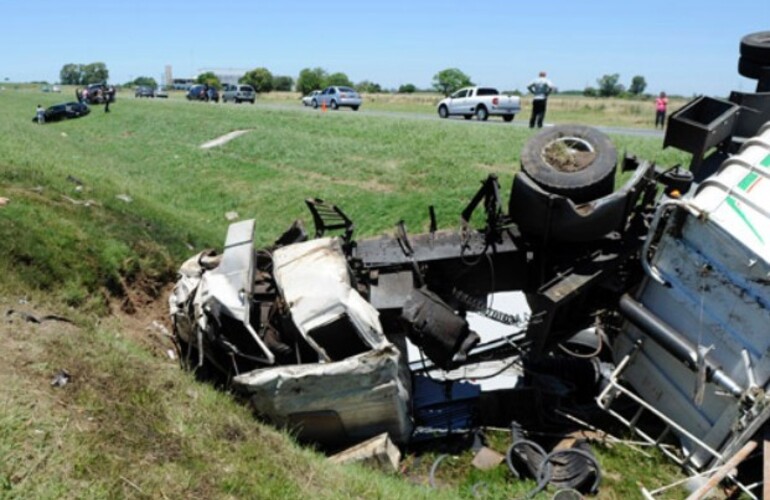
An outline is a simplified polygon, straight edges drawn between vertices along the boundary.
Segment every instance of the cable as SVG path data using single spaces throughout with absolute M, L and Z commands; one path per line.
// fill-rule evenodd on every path
M 596 330 L 596 335 L 599 340 L 599 344 L 595 351 L 589 354 L 582 354 L 571 350 L 565 347 L 564 343 L 559 343 L 558 346 L 561 351 L 570 356 L 580 359 L 588 359 L 596 357 L 602 352 L 604 344 L 604 337 L 598 329 L 598 326 Z
M 447 454 L 442 454 L 435 460 L 431 467 L 429 477 L 429 483 L 432 488 L 436 489 L 435 478 L 435 473 L 440 463 L 445 459 L 450 456 Z
M 588 492 L 592 494 L 597 491 L 602 478 L 599 464 L 597 459 L 593 455 L 586 451 L 579 448 L 570 448 L 568 449 L 561 449 L 552 451 L 546 455 L 538 470 L 538 475 L 540 475 L 543 468 L 543 464 L 550 463 L 550 461 L 556 457 L 564 455 L 574 454 L 582 457 L 592 464 L 595 472 L 595 480 Z
M 536 478 L 537 486 L 525 495 L 525 499 L 530 499 L 546 488 L 549 483 L 554 479 L 554 467 L 551 463 L 555 458 L 573 454 L 581 457 L 589 462 L 595 474 L 595 479 L 588 492 L 595 493 L 598 489 L 601 479 L 601 470 L 597 459 L 591 453 L 579 448 L 562 449 L 554 450 L 548 453 L 536 442 L 523 438 L 521 426 L 515 421 L 511 425 L 511 431 L 513 442 L 506 452 L 505 458 L 508 468 L 517 479 L 521 479 L 521 475 L 514 465 L 513 456 L 515 452 L 517 457 L 527 465 L 531 474 Z M 575 474 L 571 477 L 564 477 L 558 481 L 568 487 L 579 488 L 587 476 L 580 474 Z M 536 455 L 528 457 L 526 452 L 516 452 L 521 447 L 530 447 Z M 572 484 L 576 480 L 580 480 L 579 484 Z M 567 473 L 575 471 L 567 468 Z M 564 476 L 563 472 L 558 476 Z

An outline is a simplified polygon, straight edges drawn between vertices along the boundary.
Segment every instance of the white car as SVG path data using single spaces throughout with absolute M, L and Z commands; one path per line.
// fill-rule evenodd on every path
M 301 98 L 302 102 L 304 106 L 309 106 L 312 104 L 313 98 L 315 98 L 319 94 L 322 92 L 319 90 L 314 90 L 307 95 Z
M 438 114 L 442 118 L 447 118 L 452 115 L 460 115 L 469 120 L 475 115 L 478 120 L 483 121 L 487 120 L 489 116 L 502 116 L 503 120 L 507 122 L 512 121 L 514 117 L 521 109 L 520 97 L 501 95 L 497 89 L 489 87 L 466 87 L 457 91 L 450 96 L 440 101 L 437 107 Z

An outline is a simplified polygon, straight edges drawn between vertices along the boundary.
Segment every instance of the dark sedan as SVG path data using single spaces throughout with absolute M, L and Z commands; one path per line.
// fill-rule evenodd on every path
M 89 107 L 85 104 L 77 102 L 67 102 L 48 107 L 45 111 L 45 122 L 49 122 L 72 118 L 77 118 L 91 113 Z M 37 115 L 32 119 L 33 123 L 37 121 Z
M 195 100 L 210 101 L 219 102 L 219 93 L 217 89 L 213 87 L 208 87 L 208 89 L 203 85 L 194 85 L 187 91 L 186 98 L 189 100 Z
M 135 90 L 135 97 L 138 98 L 143 97 L 148 98 L 152 98 L 155 96 L 153 88 L 146 86 L 138 86 Z

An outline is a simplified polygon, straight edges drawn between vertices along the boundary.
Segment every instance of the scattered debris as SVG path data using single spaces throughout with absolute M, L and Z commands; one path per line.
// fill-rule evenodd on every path
M 358 463 L 387 472 L 398 472 L 401 455 L 399 450 L 390 439 L 387 433 L 382 434 L 349 448 L 330 457 L 329 460 L 335 463 L 343 464 L 352 463 Z
M 5 197 L 0 197 L 0 207 L 8 205 L 10 203 L 10 199 Z
M 96 206 L 100 206 L 100 203 L 97 202 L 91 199 L 87 200 L 77 200 L 69 197 L 65 195 L 62 195 L 63 198 L 73 204 L 87 207 Z
M 116 198 L 127 203 L 130 203 L 134 200 L 129 195 L 125 194 L 120 194 L 116 195 Z
M 205 143 L 200 146 L 201 149 L 208 149 L 226 144 L 228 142 L 250 131 L 251 130 L 238 130 L 228 133 L 213 140 L 209 141 Z
M 37 317 L 29 313 L 22 311 L 18 311 L 13 309 L 9 309 L 6 313 L 6 317 L 9 317 L 15 314 L 22 317 L 25 321 L 39 324 L 46 321 L 58 321 L 73 324 L 75 323 L 71 320 L 62 316 L 50 314 L 39 317 Z
M 472 462 L 472 465 L 479 470 L 487 470 L 495 468 L 505 460 L 505 455 L 501 454 L 494 450 L 483 445 L 476 453 Z
M 66 180 L 75 184 L 79 186 L 83 186 L 83 182 L 79 179 L 71 175 L 68 175 L 66 179 Z
M 236 220 L 239 218 L 239 214 L 234 211 L 230 211 L 225 213 L 225 219 L 231 222 Z
M 51 386 L 56 387 L 62 387 L 68 384 L 71 378 L 70 373 L 66 370 L 62 369 L 55 375 L 51 382 Z
M 148 329 L 152 329 L 156 331 L 161 334 L 161 335 L 170 339 L 172 339 L 175 337 L 169 332 L 168 328 L 158 321 L 154 319 L 148 327 Z

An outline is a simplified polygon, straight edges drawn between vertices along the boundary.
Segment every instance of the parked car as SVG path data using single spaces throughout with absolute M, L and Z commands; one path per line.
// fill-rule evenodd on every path
M 256 90 L 250 85 L 243 85 L 225 84 L 222 95 L 222 101 L 225 102 L 232 101 L 238 103 L 246 101 L 254 104 L 256 96 Z
M 108 93 L 107 91 L 110 87 L 103 84 L 99 83 L 97 84 L 91 84 L 86 87 L 86 91 L 85 100 L 87 104 L 103 104 L 105 101 L 105 97 Z M 115 102 L 116 97 L 116 93 L 112 92 L 110 95 L 110 102 Z
M 210 96 L 206 94 L 206 86 L 199 84 L 193 86 L 187 91 L 186 98 L 189 100 L 195 100 L 208 101 L 212 100 L 215 102 L 219 102 L 220 96 L 218 90 L 214 87 L 208 87 Z
M 154 92 L 152 88 L 148 86 L 138 86 L 135 90 L 135 98 L 143 97 L 147 98 L 151 98 L 154 97 Z
M 343 86 L 330 86 L 311 99 L 311 106 L 314 108 L 325 105 L 335 110 L 345 106 L 352 108 L 354 111 L 358 110 L 362 102 L 360 94 L 352 88 Z
M 321 92 L 321 90 L 314 90 L 307 94 L 308 95 L 302 97 L 301 100 L 304 106 L 310 106 L 312 102 L 314 97 L 318 96 Z
M 461 115 L 466 119 L 470 119 L 475 115 L 478 120 L 483 121 L 487 120 L 489 116 L 502 116 L 504 121 L 510 122 L 521 109 L 520 97 L 501 95 L 497 89 L 489 87 L 467 87 L 459 90 L 450 96 L 440 101 L 437 107 L 438 114 L 442 118 L 447 118 L 452 115 Z
M 162 87 L 161 87 L 154 89 L 154 97 L 159 98 L 168 98 L 168 94 L 166 89 Z
M 45 111 L 45 122 L 59 121 L 65 119 L 82 117 L 90 113 L 90 109 L 86 104 L 78 102 L 66 102 L 48 107 Z M 37 116 L 35 115 L 32 120 L 33 122 L 37 122 Z

